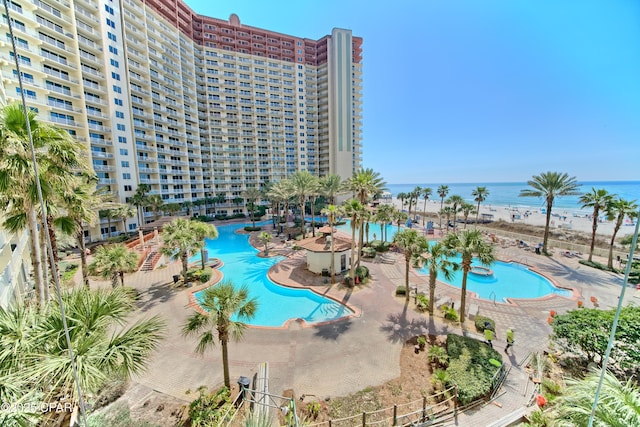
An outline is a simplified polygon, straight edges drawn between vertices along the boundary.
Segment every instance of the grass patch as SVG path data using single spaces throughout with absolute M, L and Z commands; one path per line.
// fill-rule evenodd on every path
M 368 387 L 360 391 L 350 395 L 342 397 L 332 398 L 329 404 L 329 417 L 332 419 L 337 419 L 352 416 L 364 412 L 371 412 L 382 409 L 382 403 L 379 399 L 377 391 L 370 387 Z

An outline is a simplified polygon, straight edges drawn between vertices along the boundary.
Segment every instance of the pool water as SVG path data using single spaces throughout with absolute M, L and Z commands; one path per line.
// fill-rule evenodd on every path
M 214 240 L 206 239 L 206 247 L 210 258 L 219 258 L 224 262 L 224 266 L 220 269 L 224 276 L 222 281 L 230 281 L 237 287 L 245 285 L 249 288 L 249 297 L 257 299 L 258 307 L 255 317 L 246 323 L 256 326 L 281 327 L 289 320 L 300 318 L 310 324 L 337 319 L 352 314 L 351 310 L 345 306 L 331 299 L 319 295 L 309 290 L 303 289 L 292 289 L 278 285 L 267 277 L 268 270 L 275 264 L 284 259 L 283 257 L 262 258 L 257 256 L 258 250 L 250 245 L 248 234 L 235 234 L 236 229 L 243 228 L 246 224 L 229 225 L 217 226 L 219 237 Z M 200 261 L 200 253 L 190 258 L 190 262 Z M 201 301 L 202 291 L 194 293 L 196 300 Z M 270 226 L 270 224 L 261 223 L 260 225 Z
M 467 290 L 477 293 L 479 298 L 506 302 L 507 298 L 522 298 L 526 299 L 537 298 L 552 294 L 568 297 L 572 296 L 572 291 L 557 288 L 545 277 L 530 270 L 522 264 L 496 261 L 489 268 L 493 271 L 493 275 L 486 276 L 469 273 L 467 277 Z M 461 289 L 463 273 L 460 269 L 452 275 L 451 280 L 447 280 L 439 273 L 438 280 Z M 424 267 L 418 270 L 418 274 L 428 275 L 429 271 Z M 474 260 L 471 266 L 483 266 L 478 262 Z M 461 257 L 453 257 L 452 261 L 461 262 Z
M 477 293 L 479 298 L 500 301 L 504 301 L 508 298 L 538 298 L 552 294 L 568 297 L 572 296 L 572 291 L 557 288 L 545 277 L 532 271 L 522 264 L 497 261 L 488 267 L 493 271 L 493 275 L 487 277 L 469 273 L 467 277 L 467 290 Z M 462 281 L 462 270 L 455 273 L 449 282 L 439 273 L 438 280 L 461 289 Z M 379 241 L 381 232 L 379 224 L 370 224 L 369 231 L 369 239 L 374 240 L 373 233 Z M 392 241 L 398 229 L 396 225 L 386 224 L 387 241 Z M 337 227 L 337 229 L 352 236 L 350 222 Z M 420 268 L 417 273 L 429 275 L 428 269 Z M 460 263 L 462 257 L 458 256 L 450 260 Z M 474 261 L 472 265 L 483 266 L 478 262 Z M 417 230 L 424 230 L 418 227 Z

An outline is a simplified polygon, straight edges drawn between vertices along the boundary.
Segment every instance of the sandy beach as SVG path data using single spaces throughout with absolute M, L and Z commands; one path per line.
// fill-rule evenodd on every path
M 516 207 L 509 207 L 481 204 L 480 209 L 480 216 L 485 215 L 492 215 L 491 220 L 496 221 L 501 220 L 510 222 L 540 226 L 545 226 L 546 215 L 541 212 L 540 208 L 520 206 Z M 591 236 L 592 224 L 592 220 L 583 213 L 581 217 L 576 212 L 572 212 L 566 209 L 557 208 L 552 210 L 552 219 L 550 223 L 551 229 L 560 229 L 571 230 L 585 233 Z M 614 229 L 614 221 L 607 221 L 605 220 L 598 223 L 597 235 L 610 238 Z M 440 209 L 441 205 L 439 200 L 428 200 L 426 204 L 426 212 L 435 215 Z M 633 234 L 635 229 L 632 223 L 626 221 L 617 233 L 617 237 Z M 424 208 L 424 200 L 418 200 L 417 212 L 422 212 Z M 401 208 L 401 201 L 393 197 L 392 202 L 396 208 Z M 475 219 L 475 213 L 468 218 Z M 462 218 L 461 213 L 456 218 Z

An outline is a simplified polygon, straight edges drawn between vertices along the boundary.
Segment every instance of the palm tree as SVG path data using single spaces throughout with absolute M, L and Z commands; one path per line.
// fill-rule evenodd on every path
M 404 200 L 408 198 L 408 197 L 407 193 L 401 192 L 397 194 L 396 198 L 399 200 L 400 200 L 400 210 L 402 210 L 404 208 L 405 204 Z
M 423 210 L 423 226 L 425 225 L 426 215 L 426 207 L 427 201 L 432 194 L 432 188 L 428 187 L 426 187 L 421 190 L 421 195 L 424 201 Z
M 474 197 L 474 201 L 477 202 L 476 221 L 476 225 L 478 222 L 480 210 L 480 204 L 486 200 L 489 195 L 489 192 L 487 188 L 482 186 L 478 186 L 477 188 L 472 191 L 472 196 Z
M 144 205 L 146 207 L 150 207 L 152 210 L 154 216 L 154 220 L 158 220 L 158 213 L 165 205 L 165 204 L 162 198 L 159 194 L 154 194 L 147 196 Z
M 214 224 L 209 224 L 199 221 L 191 221 L 190 225 L 193 230 L 195 234 L 195 238 L 200 247 L 201 262 L 202 270 L 204 270 L 206 266 L 204 253 L 206 245 L 206 239 L 210 239 L 212 240 L 218 238 L 218 231 Z
M 68 188 L 62 195 L 62 201 L 66 216 L 58 219 L 57 223 L 63 231 L 74 237 L 79 248 L 81 261 L 82 280 L 85 287 L 89 288 L 89 273 L 88 269 L 84 233 L 84 227 L 86 223 L 90 227 L 94 225 L 97 219 L 97 207 L 102 205 L 111 203 L 106 201 L 104 192 L 96 189 L 94 180 L 90 178 L 82 182 L 79 176 L 78 184 Z M 109 217 L 116 217 L 117 210 L 113 209 L 108 209 Z
M 409 304 L 410 294 L 409 273 L 412 261 L 415 262 L 419 261 L 422 254 L 428 250 L 429 245 L 426 238 L 413 229 L 406 229 L 397 233 L 394 237 L 393 242 L 404 251 L 405 263 L 405 289 L 406 303 Z
M 196 312 L 188 318 L 182 329 L 183 335 L 187 336 L 198 335 L 198 343 L 194 351 L 200 354 L 204 353 L 206 349 L 215 345 L 215 334 L 222 347 L 222 355 L 224 378 L 224 383 L 227 388 L 231 387 L 230 381 L 228 357 L 228 343 L 231 338 L 237 342 L 241 339 L 246 328 L 245 322 L 253 318 L 258 308 L 258 302 L 253 298 L 249 298 L 248 288 L 244 286 L 237 290 L 231 282 L 224 282 L 203 290 L 201 306 L 208 314 Z
M 400 229 L 401 225 L 407 221 L 408 217 L 407 213 L 403 212 L 399 210 L 394 210 L 392 213 L 393 222 L 395 222 L 397 226 L 397 232 L 400 232 Z
M 440 211 L 442 211 L 445 197 L 448 195 L 449 191 L 449 187 L 446 185 L 441 185 L 437 188 L 437 192 L 441 199 L 441 204 Z M 440 230 L 442 227 L 442 222 L 440 217 Z
M 429 313 L 432 317 L 434 313 L 434 307 L 436 284 L 438 273 L 442 273 L 446 280 L 451 280 L 453 272 L 458 269 L 458 265 L 449 259 L 455 254 L 440 242 L 430 244 L 424 255 L 424 260 L 423 262 L 429 271 Z
M 164 255 L 171 257 L 177 255 L 180 259 L 182 266 L 182 276 L 184 281 L 187 282 L 188 266 L 188 258 L 202 248 L 204 239 L 200 224 L 193 225 L 196 223 L 205 224 L 198 221 L 194 221 L 184 218 L 177 218 L 170 223 L 164 226 L 161 236 L 164 242 L 161 251 Z M 217 229 L 215 233 L 217 236 Z
M 588 257 L 588 262 L 592 262 L 592 257 L 595 245 L 596 231 L 597 231 L 599 215 L 601 210 L 606 210 L 616 195 L 609 194 L 606 189 L 598 189 L 592 188 L 591 191 L 582 195 L 579 200 L 583 208 L 589 207 L 593 208 L 592 232 L 589 256 Z
M 169 216 L 173 216 L 178 213 L 182 211 L 182 206 L 178 203 L 168 203 L 170 204 L 165 204 L 162 208 L 163 212 L 169 215 Z
M 182 209 L 185 210 L 186 208 L 187 217 L 191 217 L 192 212 L 195 205 L 194 204 L 192 201 L 183 201 L 181 205 Z
M 147 196 L 151 189 L 150 185 L 146 184 L 139 184 L 134 195 L 130 199 L 130 203 L 137 208 L 138 214 L 138 225 L 144 225 L 144 216 L 143 209 L 147 203 Z
M 443 245 L 448 249 L 458 253 L 462 256 L 461 267 L 463 272 L 461 294 L 460 317 L 460 322 L 464 324 L 465 316 L 467 279 L 474 255 L 485 266 L 491 265 L 496 259 L 493 246 L 485 241 L 477 228 L 473 230 L 465 230 L 447 235 L 443 240 Z
M 417 210 L 417 202 L 420 195 L 422 191 L 421 187 L 417 186 L 408 194 L 409 198 L 409 204 L 408 211 L 410 216 L 411 214 L 411 209 L 413 205 L 415 199 L 415 205 Z
M 615 220 L 614 228 L 610 243 L 607 267 L 613 270 L 613 249 L 616 235 L 623 223 L 625 217 L 634 218 L 638 218 L 638 206 L 635 201 L 629 201 L 618 197 L 609 203 L 606 208 L 607 216 L 609 220 Z
M 318 185 L 318 178 L 307 171 L 296 171 L 290 178 L 293 190 L 298 199 L 300 206 L 300 231 L 303 238 L 305 237 L 305 233 L 304 229 L 305 219 L 304 220 L 306 198 L 310 195 L 315 192 Z
M 320 189 L 320 194 L 326 197 L 329 204 L 336 205 L 336 196 L 343 192 L 343 186 L 342 181 L 340 176 L 335 174 L 329 174 L 319 179 Z
M 549 228 L 553 204 L 556 197 L 575 195 L 581 194 L 577 191 L 579 187 L 575 177 L 569 177 L 568 173 L 550 172 L 545 172 L 535 176 L 526 183 L 532 188 L 521 190 L 519 197 L 543 197 L 546 202 L 546 219 L 542 249 L 543 253 L 548 254 L 548 242 Z
M 359 229 L 364 211 L 364 206 L 356 199 L 350 199 L 344 203 L 343 209 L 345 213 L 350 219 L 352 232 L 351 247 L 350 270 L 350 276 L 353 285 L 355 278 L 355 264 L 356 242 L 356 229 Z
M 92 262 L 89 267 L 90 271 L 100 274 L 104 278 L 110 278 L 113 289 L 118 286 L 118 280 L 123 287 L 124 285 L 124 273 L 136 270 L 138 266 L 139 258 L 139 254 L 129 250 L 124 244 L 114 244 L 116 245 L 102 246 L 98 249 Z
M 258 189 L 254 187 L 248 188 L 244 191 L 244 196 L 247 201 L 247 208 L 250 214 L 252 222 L 252 228 L 256 229 L 255 228 L 255 207 L 256 201 L 262 199 L 262 192 Z
M 126 224 L 127 219 L 135 215 L 135 210 L 130 206 L 126 204 L 122 204 L 116 208 L 117 215 L 115 216 L 122 220 L 123 234 L 128 232 Z
M 604 376 L 600 395 L 594 416 L 594 426 L 601 426 L 622 427 L 640 425 L 640 390 L 635 382 L 630 379 L 623 383 L 607 370 Z M 559 399 L 552 413 L 554 420 L 553 425 L 560 427 L 587 426 L 592 412 L 592 407 L 601 373 L 600 369 L 594 369 L 583 380 L 570 379 L 566 380 L 567 388 Z
M 460 211 L 463 213 L 464 219 L 464 228 L 466 229 L 468 218 L 470 214 L 474 213 L 475 206 L 474 205 L 469 203 L 463 202 L 460 207 Z
M 380 240 L 386 243 L 386 224 L 392 221 L 392 214 L 395 209 L 392 205 L 383 204 L 385 205 L 379 205 L 374 216 L 374 221 L 380 224 L 381 234 Z
M 75 356 L 79 384 L 84 394 L 95 396 L 107 383 L 115 378 L 127 379 L 133 375 L 143 372 L 150 355 L 156 349 L 164 334 L 165 324 L 159 316 L 129 324 L 129 317 L 136 309 L 136 303 L 130 290 L 123 288 L 90 291 L 85 288 L 76 288 L 61 295 L 64 303 L 71 345 Z M 40 401 L 57 401 L 61 398 L 70 399 L 76 406 L 79 398 L 60 313 L 57 301 L 53 301 L 46 309 L 38 311 L 35 307 L 18 304 L 6 309 L 0 308 L 0 349 L 0 378 L 13 377 L 26 384 L 30 389 L 44 391 L 45 395 L 40 395 Z
M 440 218 L 441 220 L 443 216 L 446 217 L 447 223 L 447 234 L 449 230 L 450 218 L 453 213 L 453 208 L 449 206 L 445 206 L 447 207 L 442 208 L 439 213 Z
M 330 266 L 331 272 L 331 282 L 334 283 L 335 281 L 335 258 L 334 235 L 334 226 L 338 220 L 344 213 L 342 208 L 338 206 L 334 205 L 329 205 L 322 210 L 322 214 L 326 215 L 328 224 L 330 228 L 331 232 L 331 262 Z
M 449 199 L 445 202 L 451 205 L 451 210 L 453 217 L 454 230 L 457 223 L 456 221 L 457 213 L 460 212 L 460 206 L 464 203 L 466 202 L 464 200 L 461 196 L 457 195 L 453 195 L 449 197 Z
M 24 219 L 14 224 L 24 223 L 28 227 L 30 238 L 30 251 L 36 289 L 37 301 L 42 304 L 48 299 L 48 287 L 45 283 L 40 240 L 38 232 L 38 213 L 35 207 L 39 205 L 37 186 L 40 186 L 45 203 L 51 202 L 55 194 L 66 187 L 76 172 L 87 172 L 89 167 L 85 160 L 88 156 L 83 145 L 72 139 L 68 132 L 40 121 L 33 110 L 29 111 L 27 118 L 20 104 L 9 104 L 0 110 L 0 203 L 8 215 L 22 215 Z M 33 143 L 39 172 L 39 182 L 36 181 L 32 159 L 30 139 Z M 11 231 L 18 231 L 7 226 L 5 221 L 5 227 Z
M 272 237 L 271 233 L 264 231 L 266 232 L 261 232 L 259 236 L 259 240 L 264 244 L 265 248 L 265 256 L 268 256 L 268 243 L 272 240 L 273 236 Z

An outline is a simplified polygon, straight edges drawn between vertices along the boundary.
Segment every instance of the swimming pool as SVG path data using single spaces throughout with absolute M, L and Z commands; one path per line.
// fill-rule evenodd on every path
M 553 294 L 568 297 L 572 296 L 572 291 L 555 287 L 548 279 L 541 275 L 532 271 L 527 267 L 518 263 L 497 261 L 490 266 L 493 274 L 488 276 L 468 274 L 467 281 L 467 290 L 477 293 L 479 298 L 506 302 L 506 298 L 538 298 Z M 462 270 L 455 273 L 449 282 L 440 273 L 437 279 L 452 286 L 460 288 L 462 284 Z M 397 231 L 397 226 L 387 224 L 387 242 L 392 240 Z M 380 228 L 378 224 L 371 224 L 369 230 L 369 237 L 372 241 L 374 231 L 379 240 Z M 348 220 L 347 223 L 336 228 L 351 235 L 351 228 Z M 428 269 L 420 268 L 417 273 L 429 275 Z M 460 256 L 450 259 L 455 262 L 461 262 Z M 483 266 L 474 261 L 471 266 Z
M 242 228 L 247 224 L 234 224 L 217 227 L 219 235 L 218 239 L 212 240 L 206 239 L 206 247 L 210 257 L 220 258 L 224 262 L 224 266 L 220 269 L 224 276 L 222 280 L 229 280 L 236 286 L 246 285 L 249 289 L 250 298 L 256 298 L 258 303 L 258 309 L 254 318 L 246 323 L 256 326 L 281 327 L 289 320 L 299 318 L 310 324 L 338 319 L 353 313 L 349 308 L 335 301 L 305 289 L 292 289 L 278 285 L 269 279 L 267 275 L 269 268 L 283 259 L 283 257 L 262 258 L 257 256 L 258 250 L 250 245 L 248 234 L 235 234 L 236 229 Z M 196 301 L 201 301 L 202 291 L 194 293 Z M 200 261 L 200 254 L 191 257 L 190 262 Z
M 506 302 L 507 298 L 521 298 L 525 299 L 538 298 L 552 294 L 568 297 L 572 296 L 572 291 L 555 287 L 550 281 L 543 276 L 532 271 L 527 267 L 521 264 L 496 261 L 489 267 L 493 271 L 492 275 L 475 274 L 469 273 L 467 277 L 467 290 L 477 293 L 479 298 Z M 451 280 L 447 280 L 439 273 L 438 280 L 461 289 L 463 272 L 459 270 L 453 274 Z M 422 268 L 418 270 L 418 274 L 429 275 L 428 269 Z M 453 257 L 452 261 L 461 262 L 461 257 Z M 478 262 L 474 261 L 471 266 L 483 266 Z

